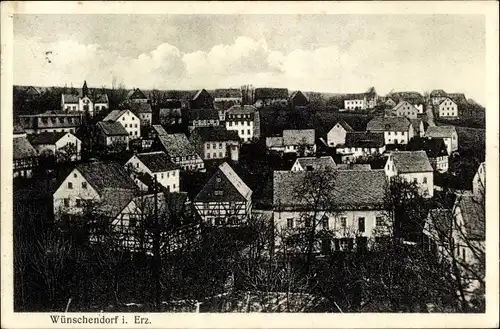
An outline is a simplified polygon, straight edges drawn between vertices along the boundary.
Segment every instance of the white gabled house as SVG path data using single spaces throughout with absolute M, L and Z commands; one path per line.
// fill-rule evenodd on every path
M 452 99 L 447 97 L 442 100 L 441 101 L 438 105 L 438 113 L 439 117 L 446 118 L 457 118 L 458 116 L 458 106 Z
M 325 156 L 321 157 L 305 157 L 297 158 L 290 171 L 302 171 L 323 170 L 328 169 L 332 170 L 336 168 L 336 164 L 331 156 Z
M 425 132 L 425 136 L 432 139 L 443 139 L 447 149 L 449 155 L 458 150 L 459 143 L 458 139 L 458 135 L 455 126 L 429 126 Z
M 383 132 L 384 136 L 385 144 L 407 144 L 414 136 L 414 130 L 411 123 L 407 118 L 403 117 L 376 117 L 371 120 L 367 124 L 366 130 L 372 132 Z
M 384 168 L 386 174 L 389 179 L 398 176 L 404 179 L 408 182 L 414 182 L 418 185 L 423 196 L 428 197 L 432 197 L 434 192 L 433 173 L 433 169 L 425 151 L 395 151 L 390 154 Z
M 327 142 L 328 146 L 333 147 L 345 143 L 346 133 L 354 131 L 344 120 L 340 120 L 333 126 L 327 134 Z
M 67 156 L 69 158 L 67 160 L 75 161 L 80 159 L 81 149 L 81 142 L 76 136 L 69 132 L 43 132 L 35 137 L 31 142 L 34 147 L 40 155 L 43 151 L 49 151 L 58 158 Z
M 92 162 L 78 164 L 61 183 L 53 195 L 53 202 L 54 218 L 57 220 L 70 220 L 72 216 L 76 216 L 83 215 L 87 206 L 98 207 L 102 209 L 110 209 L 130 201 L 137 190 L 135 183 L 127 174 L 123 167 L 115 162 Z
M 141 123 L 140 118 L 136 115 L 130 110 L 126 109 L 122 110 L 114 110 L 109 113 L 102 121 L 107 121 L 116 122 L 120 123 L 125 129 L 128 132 L 130 140 L 139 138 L 141 137 L 140 130 Z
M 171 162 L 169 157 L 163 152 L 159 151 L 157 152 L 139 153 L 134 155 L 125 163 L 125 168 L 131 171 L 131 176 L 139 187 L 144 187 L 138 176 L 139 173 L 145 173 L 155 178 L 157 182 L 166 188 L 169 192 L 179 192 L 180 187 L 179 185 L 180 171 L 179 167 Z

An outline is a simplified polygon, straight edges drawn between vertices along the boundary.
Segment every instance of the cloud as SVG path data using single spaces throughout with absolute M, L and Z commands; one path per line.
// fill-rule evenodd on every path
M 91 86 L 110 85 L 112 78 L 116 77 L 128 87 L 175 89 L 185 89 L 235 87 L 245 84 L 327 92 L 352 92 L 363 91 L 374 85 L 379 93 L 386 93 L 392 89 L 422 91 L 437 88 L 463 93 L 463 83 L 475 79 L 474 85 L 468 88 L 479 101 L 484 93 L 484 60 L 480 58 L 471 58 L 468 53 L 443 49 L 443 54 L 427 58 L 415 40 L 395 43 L 376 37 L 372 39 L 360 39 L 342 47 L 332 44 L 310 49 L 295 49 L 289 52 L 284 52 L 278 49 L 271 49 L 265 39 L 254 39 L 240 35 L 232 43 L 215 45 L 207 50 L 184 53 L 176 46 L 165 42 L 136 56 L 127 56 L 104 49 L 97 44 L 85 44 L 70 40 L 45 43 L 33 38 L 17 37 L 14 41 L 14 83 L 26 85 L 80 85 L 85 78 Z

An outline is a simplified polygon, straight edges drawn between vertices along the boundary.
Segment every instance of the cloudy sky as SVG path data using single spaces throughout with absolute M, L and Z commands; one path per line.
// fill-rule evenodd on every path
M 406 90 L 423 91 L 440 88 L 450 92 L 462 92 L 480 102 L 485 102 L 485 36 L 484 17 L 479 15 L 212 15 L 14 15 L 14 83 L 24 85 L 81 85 L 84 79 L 93 87 L 110 86 L 113 76 L 129 88 L 193 89 L 200 88 L 237 87 L 245 84 L 327 92 L 362 92 L 374 85 L 379 93 Z

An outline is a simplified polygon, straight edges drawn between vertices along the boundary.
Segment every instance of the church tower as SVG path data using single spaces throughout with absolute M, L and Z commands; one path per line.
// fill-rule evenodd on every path
M 82 97 L 88 96 L 88 89 L 87 84 L 85 79 L 84 82 L 82 89 Z

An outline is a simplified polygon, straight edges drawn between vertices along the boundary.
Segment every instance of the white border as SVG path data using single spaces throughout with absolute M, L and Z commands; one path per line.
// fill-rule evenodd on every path
M 41 14 L 74 13 L 159 14 L 163 13 L 176 14 L 290 14 L 294 13 L 309 14 L 484 14 L 486 21 L 487 131 L 486 146 L 487 190 L 487 219 L 486 229 L 487 260 L 486 313 L 471 315 L 449 314 L 262 314 L 188 314 L 171 313 L 164 315 L 150 313 L 151 325 L 134 325 L 132 313 L 109 313 L 108 315 L 125 315 L 129 324 L 121 327 L 179 328 L 195 327 L 200 328 L 301 328 L 347 327 L 354 328 L 370 327 L 374 328 L 445 327 L 498 327 L 499 294 L 498 277 L 498 234 L 499 230 L 498 183 L 498 130 L 499 89 L 498 48 L 498 2 L 461 1 L 457 2 L 338 2 L 325 3 L 321 2 L 233 2 L 170 2 L 166 3 L 136 2 L 2 2 L 1 7 L 1 139 L 2 143 L 1 152 L 1 247 L 2 261 L 1 292 L 2 299 L 1 328 L 69 328 L 73 325 L 55 325 L 51 323 L 48 313 L 13 313 L 12 300 L 12 151 L 12 90 L 13 76 L 12 67 L 13 13 L 37 13 Z M 82 328 L 103 327 L 103 325 L 77 325 Z M 120 327 L 119 325 L 105 325 L 109 327 Z

